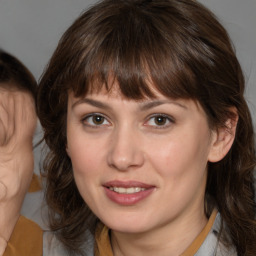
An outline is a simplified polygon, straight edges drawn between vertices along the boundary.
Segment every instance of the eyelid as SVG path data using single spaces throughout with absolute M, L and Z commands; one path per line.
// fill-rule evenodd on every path
M 149 125 L 145 124 L 145 126 L 155 127 L 153 128 L 158 129 L 168 128 L 171 124 L 175 123 L 175 119 L 169 115 L 161 113 L 155 113 L 157 114 L 153 114 L 149 116 L 146 120 L 146 123 L 148 123 L 150 119 L 157 117 L 162 117 L 166 118 L 169 122 L 168 124 L 160 125 Z
M 98 116 L 102 117 L 110 124 L 112 123 L 110 122 L 108 117 L 101 113 L 90 113 L 85 115 L 81 118 L 81 119 L 82 124 L 85 126 L 95 128 L 99 128 L 103 126 L 108 126 L 110 125 L 102 124 L 98 124 L 100 125 L 94 124 L 94 125 L 87 122 L 86 123 L 86 119 L 87 119 L 94 116 Z

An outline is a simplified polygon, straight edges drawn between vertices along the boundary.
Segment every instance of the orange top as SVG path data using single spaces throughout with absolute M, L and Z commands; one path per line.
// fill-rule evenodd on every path
M 3 255 L 4 256 L 42 256 L 43 254 L 43 232 L 42 230 L 37 224 L 23 216 L 20 216 L 14 230 L 8 243 L 5 251 Z
M 3 256 L 43 256 L 43 232 L 41 228 L 34 222 L 28 219 L 23 216 L 20 216 L 16 224 L 12 234 L 5 250 Z M 34 174 L 30 185 L 29 192 L 35 192 L 41 190 L 41 183 L 39 178 Z
M 30 186 L 28 192 L 30 193 L 38 191 L 42 189 L 41 182 L 41 178 L 40 178 L 35 174 L 33 174 Z

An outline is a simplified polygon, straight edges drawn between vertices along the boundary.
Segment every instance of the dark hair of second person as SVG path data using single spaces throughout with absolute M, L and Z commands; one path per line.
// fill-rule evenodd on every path
M 0 79 L 1 87 L 6 87 L 6 89 L 11 89 L 9 90 L 18 89 L 24 91 L 30 92 L 34 99 L 36 97 L 36 93 L 37 83 L 35 79 L 29 70 L 16 58 L 10 54 L 0 49 Z

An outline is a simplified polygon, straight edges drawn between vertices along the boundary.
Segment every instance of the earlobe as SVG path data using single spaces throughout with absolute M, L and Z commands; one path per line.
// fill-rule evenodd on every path
M 217 162 L 223 159 L 229 151 L 232 146 L 233 143 L 235 138 L 236 130 L 238 119 L 237 110 L 233 111 L 234 115 L 232 118 L 227 119 L 227 120 L 224 127 L 221 127 L 214 131 L 212 137 L 212 144 L 211 149 L 209 153 L 208 160 L 210 162 Z

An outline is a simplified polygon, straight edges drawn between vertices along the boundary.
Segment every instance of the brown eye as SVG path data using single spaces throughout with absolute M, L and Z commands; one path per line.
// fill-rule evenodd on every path
M 163 114 L 156 114 L 152 116 L 147 120 L 147 121 L 145 125 L 154 128 L 166 128 L 170 126 L 170 125 L 174 123 L 174 122 L 173 118 L 167 115 Z
M 101 116 L 97 115 L 96 115 L 92 117 L 92 120 L 95 125 L 100 125 L 104 123 L 105 118 Z
M 82 123 L 87 126 L 93 127 L 93 126 L 95 127 L 100 126 L 98 127 L 105 126 L 109 126 L 110 124 L 110 123 L 103 115 L 97 114 L 93 114 L 89 115 L 82 119 Z
M 156 116 L 155 118 L 154 116 L 154 121 L 156 125 L 161 126 L 161 125 L 165 125 L 167 121 L 167 118 L 163 116 Z

